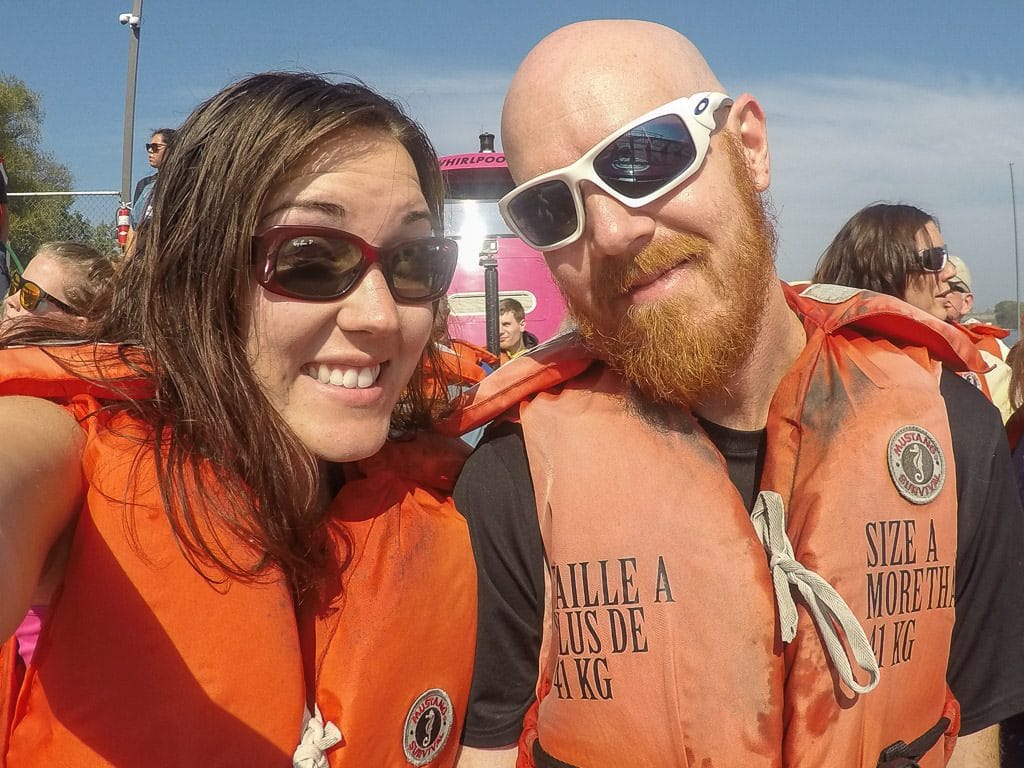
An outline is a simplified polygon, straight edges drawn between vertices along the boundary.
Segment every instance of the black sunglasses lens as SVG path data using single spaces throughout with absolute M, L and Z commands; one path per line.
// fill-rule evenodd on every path
M 933 247 L 919 252 L 922 267 L 927 271 L 938 272 L 942 270 L 946 263 L 947 255 L 946 247 Z
M 551 245 L 569 237 L 576 231 L 578 224 L 578 216 L 571 190 L 563 181 L 553 180 L 527 188 L 511 200 L 507 208 L 509 217 L 529 243 L 542 247 Z
M 594 160 L 593 165 L 595 174 L 616 191 L 627 197 L 637 199 L 656 192 L 677 178 L 695 162 L 697 152 L 691 135 L 682 119 L 675 115 L 665 115 L 648 121 L 615 138 Z
M 301 235 L 286 240 L 278 247 L 276 256 L 275 279 L 281 287 L 295 297 L 314 300 L 334 298 L 343 294 L 353 286 L 363 272 L 363 258 L 361 250 L 357 244 L 343 239 Z
M 440 238 L 426 238 L 401 244 L 383 253 L 382 267 L 393 295 L 396 299 L 413 302 L 432 301 L 447 292 L 457 264 L 458 249 L 454 242 Z

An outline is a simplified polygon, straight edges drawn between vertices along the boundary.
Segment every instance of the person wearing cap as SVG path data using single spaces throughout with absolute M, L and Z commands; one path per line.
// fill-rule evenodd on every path
M 771 178 L 764 110 L 750 94 L 728 95 L 698 50 L 676 31 L 647 21 L 604 20 L 575 23 L 551 33 L 529 53 L 512 80 L 502 113 L 502 143 L 517 187 L 498 203 L 507 222 L 529 245 L 542 251 L 579 328 L 500 368 L 469 391 L 445 427 L 453 432 L 498 419 L 459 476 L 454 499 L 469 523 L 477 562 L 480 605 L 474 677 L 460 766 L 736 766 L 764 768 L 943 766 L 951 755 L 955 765 L 998 766 L 997 722 L 1024 707 L 1024 616 L 1017 604 L 1024 577 L 1020 554 L 1024 523 L 999 415 L 952 368 L 984 368 L 975 348 L 954 328 L 898 299 L 836 286 L 813 286 L 800 293 L 776 279 L 774 230 L 762 198 Z M 963 397 L 969 404 L 955 413 L 946 399 Z
M 944 301 L 947 320 L 967 334 L 990 368 L 976 382 L 999 409 L 1004 423 L 1008 421 L 1013 411 L 1010 399 L 1011 370 L 1006 360 L 1009 350 L 1001 340 L 1009 335 L 1009 331 L 994 325 L 983 323 L 975 318 L 967 317 L 973 308 L 974 298 L 971 273 L 962 258 L 950 254 L 949 260 L 956 270 L 956 274 L 948 280 L 949 288 Z

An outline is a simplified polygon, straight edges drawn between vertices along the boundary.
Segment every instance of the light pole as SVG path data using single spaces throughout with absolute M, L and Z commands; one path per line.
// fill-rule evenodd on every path
M 1017 221 L 1015 197 L 1015 188 L 1013 170 L 1013 162 L 1009 163 L 1011 187 L 1011 193 L 1013 224 L 1014 242 L 1015 270 L 1016 300 L 1016 331 L 1019 339 L 1021 335 L 1020 298 L 1020 270 Z
M 124 124 L 122 163 L 122 174 L 120 192 L 122 204 L 127 203 L 130 199 L 132 172 L 132 155 L 134 140 L 134 120 L 138 54 L 143 0 L 134 0 L 133 9 L 130 13 L 119 14 L 119 22 L 129 27 L 131 34 L 129 52 Z

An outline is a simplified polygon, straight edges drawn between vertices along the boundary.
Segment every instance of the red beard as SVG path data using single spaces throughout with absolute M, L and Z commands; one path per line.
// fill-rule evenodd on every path
M 705 393 L 727 390 L 730 380 L 750 356 L 759 333 L 764 304 L 774 273 L 775 232 L 750 176 L 740 144 L 731 134 L 724 134 L 720 145 L 728 158 L 734 179 L 740 227 L 736 241 L 726 250 L 716 252 L 704 237 L 679 233 L 653 243 L 628 261 L 601 260 L 593 266 L 591 292 L 593 302 L 584 303 L 566 292 L 566 299 L 586 344 L 651 400 L 693 407 Z M 651 304 L 622 306 L 625 293 L 641 277 L 665 271 L 681 263 L 680 256 L 699 271 L 713 291 L 713 298 L 680 293 Z M 722 308 L 711 314 L 706 307 L 716 304 Z

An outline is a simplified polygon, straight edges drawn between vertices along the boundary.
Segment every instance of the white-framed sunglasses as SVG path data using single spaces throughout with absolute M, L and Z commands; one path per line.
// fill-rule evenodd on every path
M 621 203 L 632 208 L 642 207 L 676 188 L 698 171 L 704 162 L 712 134 L 717 127 L 715 116 L 718 109 L 734 103 L 728 95 L 716 92 L 702 92 L 672 101 L 646 113 L 620 128 L 598 143 L 571 165 L 542 174 L 516 187 L 499 201 L 499 209 L 506 222 L 521 239 L 537 251 L 549 251 L 566 246 L 581 237 L 585 224 L 584 204 L 579 182 L 587 180 Z

